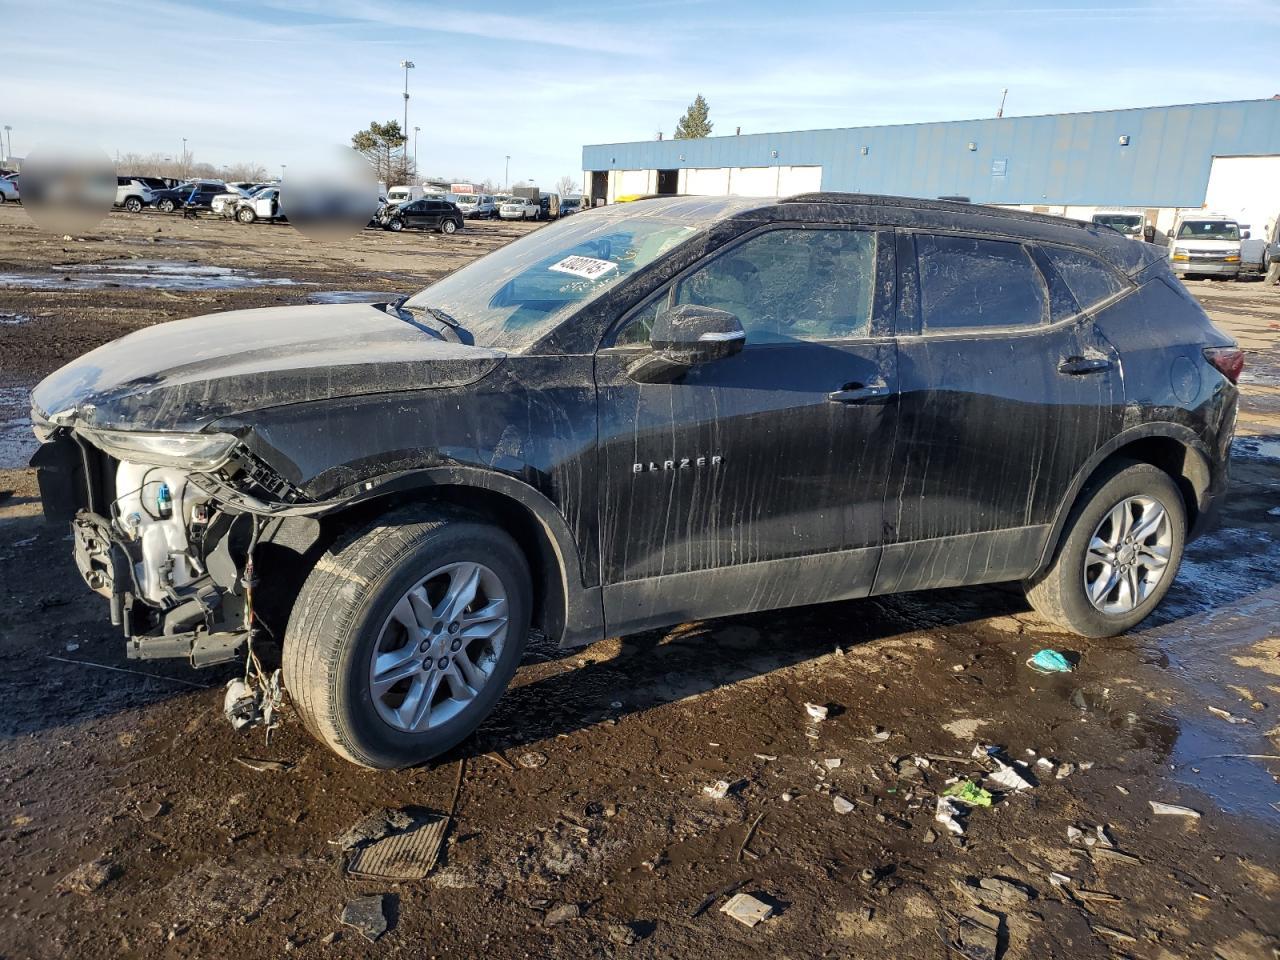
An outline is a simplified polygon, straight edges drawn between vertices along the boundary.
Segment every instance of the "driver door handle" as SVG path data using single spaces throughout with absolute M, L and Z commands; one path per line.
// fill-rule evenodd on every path
M 889 390 L 887 384 L 882 381 L 870 382 L 872 383 L 853 382 L 847 383 L 839 389 L 828 394 L 829 401 L 841 403 L 858 403 L 882 398 L 888 396 Z
M 1063 374 L 1076 375 L 1105 371 L 1111 368 L 1112 364 L 1111 360 L 1104 357 L 1097 357 L 1089 358 L 1078 356 L 1073 356 L 1062 359 L 1058 366 L 1058 371 Z

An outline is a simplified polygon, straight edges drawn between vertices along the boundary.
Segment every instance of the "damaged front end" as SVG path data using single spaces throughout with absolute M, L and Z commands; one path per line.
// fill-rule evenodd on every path
M 230 435 L 111 431 L 41 419 L 37 411 L 36 431 L 43 443 L 33 458 L 47 520 L 71 523 L 76 564 L 88 587 L 110 601 L 111 620 L 126 637 L 130 659 L 185 658 L 196 668 L 234 660 L 251 643 L 255 626 L 253 599 L 255 550 L 274 517 L 298 516 L 323 510 L 325 506 L 303 503 L 298 491 Z

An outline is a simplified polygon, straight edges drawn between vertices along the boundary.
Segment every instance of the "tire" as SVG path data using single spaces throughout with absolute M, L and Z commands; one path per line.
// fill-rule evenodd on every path
M 141 212 L 143 205 L 142 201 L 137 197 L 127 197 L 123 204 L 125 211 L 132 213 L 137 213 Z
M 404 228 L 404 223 L 402 219 L 398 218 L 393 218 L 387 223 L 387 228 L 393 232 L 401 232 Z
M 440 230 L 442 234 L 449 235 L 455 234 L 459 228 L 459 226 L 457 222 L 451 219 L 446 219 L 441 222 Z
M 1126 632 L 1147 617 L 1160 603 L 1177 575 L 1185 543 L 1187 510 L 1181 492 L 1168 474 L 1151 464 L 1119 459 L 1090 481 L 1071 510 L 1051 566 L 1038 579 L 1025 585 L 1028 599 L 1036 610 L 1047 619 L 1079 635 L 1091 638 L 1104 638 Z M 1139 586 L 1139 602 L 1124 610 L 1126 603 L 1134 597 L 1124 576 L 1101 597 L 1101 605 L 1115 608 L 1106 611 L 1089 598 L 1086 582 L 1112 583 L 1105 575 L 1113 568 L 1095 561 L 1099 554 L 1089 552 L 1095 533 L 1105 541 L 1114 536 L 1114 512 L 1127 503 L 1126 515 L 1139 526 L 1154 516 L 1142 505 L 1147 502 L 1156 503 L 1164 512 L 1168 523 L 1137 543 L 1147 548 L 1136 555 L 1122 547 L 1119 556 L 1133 558 L 1134 580 Z M 1142 559 L 1152 560 L 1151 553 L 1160 553 L 1166 561 L 1158 577 L 1152 581 L 1152 568 L 1142 565 Z
M 1280 283 L 1280 261 L 1269 263 L 1265 278 L 1266 285 L 1275 285 Z
M 518 667 L 528 635 L 533 592 L 528 565 L 518 546 L 505 531 L 463 514 L 399 512 L 377 519 L 340 539 L 322 556 L 297 597 L 283 641 L 283 675 L 292 700 L 309 732 L 343 758 L 367 768 L 388 769 L 418 764 L 446 752 L 471 734 L 495 705 Z M 452 574 L 434 574 L 451 568 L 460 580 L 470 567 L 480 571 L 469 611 L 493 609 L 492 597 L 505 594 L 505 628 L 498 648 L 485 647 L 488 639 L 450 640 L 451 626 L 411 635 L 392 615 L 428 577 L 424 603 L 409 603 L 416 616 L 426 610 L 428 621 L 445 603 L 434 590 L 457 583 Z M 423 636 L 432 644 L 443 644 L 424 661 L 411 652 L 410 673 L 399 684 L 420 684 L 438 676 L 434 710 L 428 700 L 429 726 L 416 732 L 395 726 L 388 713 L 403 705 L 411 711 L 408 692 L 395 687 L 377 694 L 372 679 L 377 651 L 404 652 Z M 458 645 L 489 673 L 468 699 L 457 700 L 453 679 L 474 676 L 460 666 L 474 661 L 456 653 Z M 438 654 L 450 664 L 443 673 L 436 672 Z M 464 612 L 454 620 L 466 629 Z
M 236 220 L 243 224 L 252 224 L 257 219 L 256 212 L 250 207 L 243 207 L 235 213 Z
M 176 209 L 176 205 L 175 201 L 169 198 L 163 198 L 157 203 L 157 207 L 161 212 L 168 213 L 172 213 Z

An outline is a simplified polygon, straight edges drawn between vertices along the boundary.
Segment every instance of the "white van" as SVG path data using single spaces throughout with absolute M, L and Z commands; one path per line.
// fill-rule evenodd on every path
M 1179 277 L 1206 276 L 1233 278 L 1239 277 L 1241 265 L 1241 241 L 1249 238 L 1249 230 L 1242 231 L 1235 219 L 1213 214 L 1184 215 L 1175 226 L 1170 243 L 1170 260 L 1174 271 Z
M 423 198 L 425 194 L 421 185 L 399 185 L 393 186 L 387 191 L 386 198 L 387 204 L 394 205 Z
M 1148 224 L 1143 213 L 1130 210 L 1102 210 L 1093 214 L 1091 221 L 1096 225 L 1108 227 L 1132 239 L 1150 241 L 1154 239 L 1154 227 Z

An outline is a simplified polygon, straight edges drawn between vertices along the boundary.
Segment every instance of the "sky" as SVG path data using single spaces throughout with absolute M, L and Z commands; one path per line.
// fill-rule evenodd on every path
M 94 143 L 108 153 L 181 155 L 183 136 L 197 162 L 258 162 L 268 169 L 349 138 L 371 121 L 403 118 L 403 59 L 409 59 L 409 127 L 417 126 L 420 173 L 502 184 L 507 154 L 510 181 L 552 186 L 564 174 L 580 180 L 582 145 L 666 137 L 697 92 L 707 97 L 715 135 L 974 118 L 994 115 L 1007 86 L 1006 116 L 1268 97 L 1279 92 L 1280 0 L 1021 0 L 834 2 L 619 0 L 544 4 L 479 0 L 469 4 L 382 0 L 0 0 L 0 124 L 10 125 L 13 154 L 21 157 L 42 143 Z

